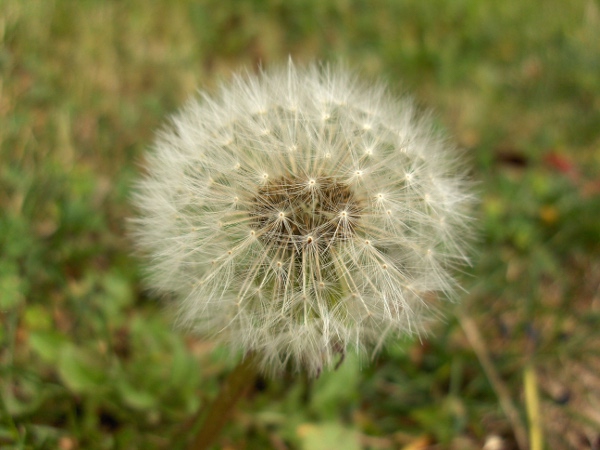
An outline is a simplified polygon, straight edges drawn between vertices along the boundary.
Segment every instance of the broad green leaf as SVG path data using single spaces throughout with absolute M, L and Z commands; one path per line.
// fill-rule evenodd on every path
M 359 450 L 362 448 L 360 444 L 357 432 L 338 423 L 332 422 L 331 423 L 313 424 L 303 424 L 298 427 L 297 432 L 301 442 L 301 448 L 308 450 L 330 450 L 334 449 L 355 450 Z
M 348 407 L 354 400 L 358 398 L 358 384 L 360 381 L 360 375 L 359 358 L 355 355 L 349 354 L 337 370 L 332 370 L 324 372 L 314 385 L 314 391 L 311 398 L 311 409 L 315 411 L 321 418 L 328 418 L 332 419 L 339 416 L 340 408 Z
M 65 345 L 62 348 L 58 357 L 58 371 L 61 378 L 68 388 L 77 393 L 96 393 L 104 388 L 106 379 L 104 369 L 96 356 L 91 352 L 78 348 L 73 345 Z
M 157 398 L 149 392 L 136 388 L 124 379 L 117 384 L 117 389 L 125 404 L 134 409 L 141 410 L 147 410 L 155 408 L 157 404 Z
M 18 393 L 14 383 L 0 384 L 0 402 L 3 402 L 4 406 L 10 415 L 16 418 L 20 416 L 29 414 L 37 410 L 46 397 L 41 385 L 34 381 L 30 380 L 25 377 L 21 377 L 18 382 Z
M 44 331 L 52 329 L 53 325 L 52 315 L 48 307 L 37 304 L 28 305 L 24 313 L 23 319 L 24 326 L 31 331 L 37 330 Z
M 109 317 L 117 316 L 121 310 L 129 305 L 133 302 L 133 295 L 131 286 L 128 280 L 124 277 L 116 273 L 110 273 L 103 277 L 102 282 L 104 292 L 99 295 L 98 302 L 100 305 L 106 312 Z
M 32 331 L 29 337 L 29 344 L 33 351 L 45 361 L 49 363 L 55 363 L 58 359 L 65 346 L 69 345 L 67 337 L 55 331 Z

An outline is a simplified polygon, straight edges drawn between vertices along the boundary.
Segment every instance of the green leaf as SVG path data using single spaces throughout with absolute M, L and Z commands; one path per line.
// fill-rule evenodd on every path
M 325 371 L 315 383 L 314 390 L 311 401 L 311 409 L 317 413 L 321 418 L 328 418 L 332 419 L 338 417 L 340 412 L 340 408 L 348 407 L 358 398 L 360 375 L 359 358 L 355 355 L 349 354 L 337 370 Z
M 125 404 L 134 409 L 139 410 L 145 410 L 154 409 L 157 405 L 157 398 L 150 393 L 136 388 L 126 381 L 123 380 L 117 384 L 117 389 Z
M 55 331 L 31 331 L 29 338 L 29 344 L 32 350 L 46 362 L 49 363 L 56 363 L 62 350 L 68 343 L 67 337 Z
M 170 380 L 171 384 L 180 386 L 183 385 L 194 385 L 198 377 L 198 362 L 186 352 L 182 342 L 174 339 L 173 346 L 171 350 L 172 356 L 170 376 Z
M 26 377 L 20 377 L 18 382 L 0 385 L 0 402 L 4 402 L 4 407 L 10 416 L 16 418 L 20 416 L 29 414 L 37 410 L 44 401 L 46 394 L 41 386 L 35 381 L 31 380 Z
M 58 371 L 61 378 L 67 387 L 71 390 L 77 393 L 96 393 L 104 388 L 106 377 L 102 367 L 96 355 L 78 348 L 73 345 L 64 345 L 61 349 L 58 358 Z
M 48 307 L 35 304 L 33 305 L 28 305 L 23 316 L 23 322 L 25 327 L 31 331 L 41 330 L 46 331 L 52 329 L 53 327 L 52 313 L 50 312 Z
M 329 450 L 333 449 L 356 450 L 360 450 L 361 446 L 359 441 L 357 432 L 338 423 L 332 422 L 333 423 L 313 424 L 304 424 L 298 427 L 297 433 L 301 441 L 301 448 L 308 450 Z
M 102 282 L 104 292 L 98 296 L 98 302 L 100 305 L 106 312 L 109 317 L 113 317 L 118 316 L 122 309 L 132 304 L 134 298 L 131 285 L 127 279 L 121 275 L 116 273 L 110 273 L 103 277 Z
M 0 311 L 16 308 L 25 299 L 24 292 L 25 286 L 16 268 L 13 264 L 2 264 L 0 267 Z

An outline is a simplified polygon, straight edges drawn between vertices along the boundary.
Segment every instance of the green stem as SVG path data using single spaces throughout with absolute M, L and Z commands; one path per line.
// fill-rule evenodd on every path
M 204 450 L 209 449 L 219 435 L 222 429 L 228 421 L 233 412 L 235 405 L 242 396 L 247 392 L 249 388 L 254 382 L 257 374 L 255 356 L 251 354 L 246 356 L 242 362 L 232 371 L 222 386 L 218 395 L 211 405 L 209 406 L 202 426 L 188 450 Z

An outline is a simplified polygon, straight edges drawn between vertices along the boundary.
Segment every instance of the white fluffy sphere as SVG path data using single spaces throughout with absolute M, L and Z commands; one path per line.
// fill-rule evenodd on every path
M 315 66 L 299 69 L 291 63 L 278 70 L 236 76 L 230 84 L 222 86 L 216 95 L 205 95 L 188 103 L 159 136 L 148 158 L 147 173 L 137 186 L 135 202 L 140 212 L 133 225 L 138 246 L 149 258 L 148 285 L 162 292 L 175 294 L 181 324 L 239 350 L 256 354 L 263 372 L 276 373 L 289 364 L 314 376 L 343 356 L 348 349 L 373 354 L 388 337 L 419 332 L 433 292 L 451 293 L 455 284 L 449 271 L 465 263 L 464 242 L 469 233 L 468 208 L 471 198 L 464 172 L 454 148 L 425 119 L 416 117 L 411 101 L 395 99 L 382 84 L 372 87 L 362 84 L 346 69 Z

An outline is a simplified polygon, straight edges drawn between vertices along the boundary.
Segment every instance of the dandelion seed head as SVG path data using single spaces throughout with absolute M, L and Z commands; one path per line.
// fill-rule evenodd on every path
M 315 66 L 299 69 L 290 62 L 287 67 L 254 75 L 240 74 L 216 93 L 190 101 L 159 135 L 148 156 L 147 175 L 138 183 L 134 198 L 140 214 L 133 221 L 134 236 L 141 251 L 148 255 L 148 284 L 160 292 L 173 293 L 182 325 L 240 351 L 257 353 L 262 371 L 274 374 L 290 366 L 316 376 L 352 349 L 369 356 L 390 337 L 419 333 L 433 305 L 429 302 L 435 292 L 451 296 L 456 286 L 451 271 L 467 261 L 466 248 L 469 232 L 469 208 L 472 198 L 458 155 L 425 119 L 416 117 L 411 101 L 396 99 L 380 86 L 368 87 L 345 69 Z

